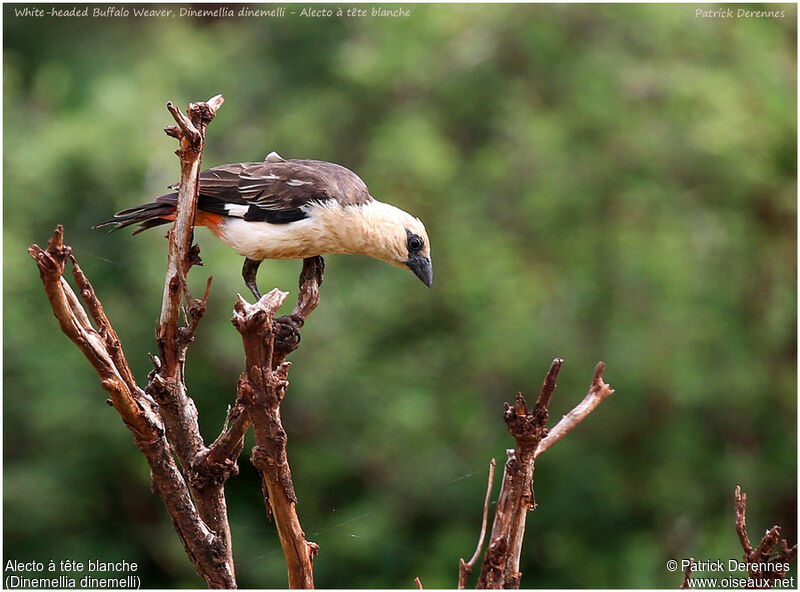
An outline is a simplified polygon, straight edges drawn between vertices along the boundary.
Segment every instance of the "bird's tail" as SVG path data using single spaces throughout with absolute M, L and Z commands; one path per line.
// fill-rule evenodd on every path
M 168 223 L 174 218 L 175 206 L 171 204 L 152 202 L 117 212 L 112 219 L 106 220 L 92 227 L 97 228 L 109 226 L 113 226 L 112 232 L 139 223 L 139 227 L 134 231 L 134 235 L 154 227 Z

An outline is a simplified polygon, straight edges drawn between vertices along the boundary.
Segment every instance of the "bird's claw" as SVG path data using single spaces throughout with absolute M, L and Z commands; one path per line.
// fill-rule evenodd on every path
M 304 323 L 304 319 L 301 316 L 294 314 L 274 318 L 274 347 L 279 350 L 287 354 L 298 347 L 301 337 L 300 330 Z

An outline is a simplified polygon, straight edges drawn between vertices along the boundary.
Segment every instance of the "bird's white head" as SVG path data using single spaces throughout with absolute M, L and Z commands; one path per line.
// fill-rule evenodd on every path
M 365 250 L 368 255 L 399 267 L 409 269 L 424 283 L 430 288 L 433 281 L 433 272 L 429 239 L 425 227 L 419 219 L 396 207 L 373 199 L 369 204 L 363 206 L 369 246 Z

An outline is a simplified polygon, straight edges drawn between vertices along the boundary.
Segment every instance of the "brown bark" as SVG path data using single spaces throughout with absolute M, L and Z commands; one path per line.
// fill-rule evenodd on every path
M 506 403 L 504 417 L 507 426 L 516 443 L 516 448 L 507 450 L 508 459 L 506 464 L 488 547 L 485 555 L 477 588 L 482 589 L 519 588 L 521 575 L 519 570 L 527 513 L 536 507 L 533 490 L 533 480 L 536 457 L 571 430 L 604 399 L 614 392 L 602 379 L 602 373 L 605 366 L 602 362 L 598 363 L 589 392 L 581 403 L 559 422 L 554 430 L 560 434 L 543 447 L 548 435 L 546 426 L 549 416 L 549 405 L 555 390 L 557 377 L 563 363 L 562 359 L 556 358 L 547 374 L 534 407 L 530 409 L 521 393 L 517 394 L 514 407 Z
M 321 256 L 304 260 L 297 305 L 291 315 L 273 320 L 273 314 L 286 295 L 275 290 L 253 307 L 242 300 L 235 307 L 234 322 L 241 313 L 248 370 L 240 381 L 236 402 L 229 411 L 223 430 L 211 446 L 206 446 L 199 431 L 196 406 L 186 390 L 184 375 L 186 352 L 207 306 L 211 277 L 201 300 L 192 298 L 185 277 L 191 267 L 200 262 L 198 247 L 192 245 L 198 190 L 198 180 L 206 128 L 223 102 L 221 94 L 204 103 L 190 103 L 187 117 L 170 102 L 167 106 L 177 124 L 164 130 L 180 141 L 181 176 L 175 222 L 169 233 L 169 251 L 161 313 L 156 332 L 159 356 L 150 356 L 154 366 L 144 391 L 137 386 L 117 337 L 91 285 L 63 241 L 63 230 L 59 225 L 45 250 L 33 244 L 28 251 L 38 264 L 48 299 L 64 333 L 79 347 L 101 377 L 102 384 L 150 464 L 153 491 L 161 497 L 192 563 L 210 588 L 236 588 L 231 537 L 224 491 L 225 480 L 238 472 L 237 459 L 243 448 L 244 435 L 252 423 L 257 439 L 252 458 L 263 475 L 265 500 L 275 518 L 289 567 L 289 578 L 291 587 L 314 587 L 310 561 L 318 546 L 305 540 L 295 509 L 296 501 L 286 454 L 286 435 L 281 425 L 279 405 L 285 391 L 289 364 L 283 360 L 299 344 L 299 329 L 318 303 L 324 265 Z M 97 330 L 63 275 L 66 259 L 73 261 L 74 277 Z
M 317 545 L 306 540 L 296 510 L 296 498 L 286 451 L 287 437 L 281 422 L 280 405 L 286 393 L 290 363 L 282 360 L 288 352 L 278 350 L 275 345 L 277 322 L 273 321 L 275 312 L 282 304 L 288 294 L 275 289 L 265 295 L 256 303 L 251 305 L 240 297 L 234 308 L 233 323 L 242 336 L 245 353 L 246 370 L 239 381 L 239 397 L 254 428 L 256 444 L 251 453 L 251 461 L 261 474 L 268 513 L 274 518 L 280 541 L 286 558 L 290 588 L 314 588 L 312 560 L 318 549 Z
M 144 391 L 136 384 L 118 338 L 92 286 L 63 240 L 63 229 L 59 225 L 49 242 L 47 251 L 33 244 L 28 251 L 38 264 L 48 299 L 62 330 L 81 350 L 99 374 L 103 387 L 111 394 L 111 403 L 120 414 L 150 465 L 153 490 L 161 497 L 191 561 L 208 586 L 214 588 L 236 588 L 234 568 L 224 491 L 224 481 L 237 470 L 236 459 L 241 449 L 243 429 L 231 430 L 211 455 L 205 446 L 198 428 L 196 406 L 185 390 L 183 373 L 186 351 L 205 309 L 210 283 L 210 277 L 203 299 L 191 299 L 185 277 L 190 267 L 199 261 L 197 249 L 191 246 L 193 222 L 196 208 L 197 182 L 205 129 L 224 100 L 218 95 L 205 103 L 191 104 L 187 118 L 169 102 L 168 108 L 179 125 L 167 128 L 166 132 L 180 140 L 181 176 L 176 222 L 169 234 L 169 255 L 161 317 L 157 330 L 160 357 L 151 356 L 155 366 Z M 67 258 L 73 262 L 73 276 L 85 304 L 85 310 L 63 275 Z M 188 313 L 185 325 L 181 325 L 179 315 L 183 302 Z M 97 327 L 92 326 L 89 314 Z
M 691 589 L 690 581 L 692 574 L 692 567 L 694 563 L 694 558 L 690 558 L 689 563 L 686 568 L 684 572 L 684 578 L 682 583 L 679 589 Z
M 749 588 L 764 589 L 772 588 L 776 580 L 785 578 L 789 564 L 797 558 L 798 549 L 797 544 L 790 548 L 786 540 L 781 538 L 781 527 L 776 525 L 767 530 L 757 547 L 753 548 L 747 532 L 746 519 L 747 496 L 738 485 L 735 490 L 735 526 L 744 554 L 744 562 L 748 564 Z M 777 553 L 772 553 L 780 542 Z
M 167 107 L 178 125 L 165 128 L 167 133 L 180 141 L 180 147 L 176 153 L 180 158 L 181 172 L 175 222 L 168 234 L 169 250 L 160 319 L 156 329 L 160 359 L 154 372 L 150 375 L 147 390 L 158 402 L 168 436 L 180 461 L 181 467 L 200 516 L 222 541 L 222 552 L 229 576 L 226 587 L 235 587 L 234 566 L 224 487 L 225 480 L 238 471 L 235 462 L 234 449 L 229 449 L 230 456 L 223 459 L 209 455 L 199 429 L 197 409 L 185 386 L 184 371 L 187 348 L 205 311 L 211 280 L 207 282 L 203 299 L 193 299 L 185 277 L 192 265 L 200 263 L 198 247 L 192 247 L 194 222 L 198 196 L 198 182 L 206 130 L 225 100 L 220 94 L 205 102 L 189 104 L 186 116 L 169 101 Z M 180 315 L 182 304 L 186 310 L 185 326 L 181 324 Z
M 184 479 L 174 459 L 157 403 L 137 386 L 116 335 L 107 318 L 93 288 L 73 257 L 71 248 L 63 243 L 63 228 L 58 225 L 45 250 L 34 244 L 29 249 L 29 254 L 37 263 L 50 305 L 63 331 L 83 353 L 98 373 L 103 387 L 110 395 L 111 404 L 120 414 L 150 466 L 153 488 L 161 498 L 190 559 L 198 572 L 210 587 L 227 588 L 236 586 L 224 560 L 224 542 L 201 519 Z M 63 275 L 68 258 L 73 264 L 73 274 L 83 299 L 98 328 L 93 327 L 83 306 Z

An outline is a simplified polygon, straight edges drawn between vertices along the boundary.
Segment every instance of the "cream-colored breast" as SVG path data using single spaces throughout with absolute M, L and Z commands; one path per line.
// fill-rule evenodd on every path
M 342 206 L 332 200 L 324 205 L 312 205 L 305 208 L 308 218 L 285 224 L 274 224 L 266 222 L 252 222 L 237 218 L 228 218 L 224 224 L 220 226 L 217 235 L 222 241 L 241 255 L 257 260 L 268 259 L 296 259 L 331 253 L 350 253 L 361 252 L 363 239 L 358 224 L 360 216 L 353 216 L 355 206 Z

